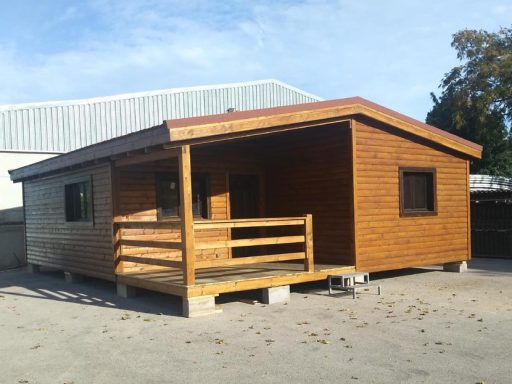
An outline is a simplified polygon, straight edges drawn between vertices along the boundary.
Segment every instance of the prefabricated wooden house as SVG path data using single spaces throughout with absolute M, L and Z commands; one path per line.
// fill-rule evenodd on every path
M 208 307 L 219 293 L 280 286 L 324 279 L 329 275 L 349 271 L 381 271 L 415 266 L 464 262 L 471 257 L 469 179 L 469 161 L 481 157 L 481 146 L 360 98 L 349 98 L 298 105 L 167 121 L 158 126 L 90 146 L 10 172 L 13 182 L 23 182 L 27 257 L 30 265 L 55 267 L 72 274 L 87 275 L 115 281 L 125 295 L 132 286 L 183 296 L 186 315 L 195 301 Z

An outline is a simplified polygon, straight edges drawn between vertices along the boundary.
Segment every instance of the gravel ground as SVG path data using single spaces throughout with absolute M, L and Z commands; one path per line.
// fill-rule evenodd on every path
M 383 291 L 380 297 L 374 291 L 362 292 L 355 301 L 349 293 L 329 297 L 324 283 L 293 286 L 290 304 L 263 305 L 249 302 L 260 299 L 258 291 L 220 296 L 224 313 L 201 318 L 187 319 L 179 317 L 181 302 L 178 298 L 142 291 L 134 300 L 115 297 L 113 284 L 96 280 L 73 285 L 65 283 L 62 273 L 52 272 L 31 275 L 23 271 L 0 272 L 0 383 L 163 383 L 180 382 L 207 383 L 262 382 L 412 383 L 511 383 L 512 377 L 512 260 L 473 260 L 468 273 L 460 274 L 442 272 L 438 267 L 415 269 L 372 275 L 372 280 L 380 283 Z

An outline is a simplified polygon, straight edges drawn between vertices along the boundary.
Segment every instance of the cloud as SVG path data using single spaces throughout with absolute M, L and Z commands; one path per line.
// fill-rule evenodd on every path
M 455 56 L 449 45 L 452 33 L 459 29 L 452 15 L 442 3 L 427 4 L 421 1 L 394 1 L 392 6 L 387 2 L 320 1 L 236 1 L 230 2 L 178 1 L 90 0 L 56 13 L 46 20 L 42 44 L 29 46 L 0 39 L 0 104 L 98 96 L 126 92 L 268 78 L 276 78 L 327 98 L 361 95 L 422 119 L 430 105 L 429 92 L 436 89 L 439 81 L 455 62 Z M 34 29 L 30 31 L 36 37 L 38 33 L 37 20 L 33 20 Z M 464 9 L 460 8 L 459 18 L 464 17 Z M 467 7 L 473 13 L 476 7 Z

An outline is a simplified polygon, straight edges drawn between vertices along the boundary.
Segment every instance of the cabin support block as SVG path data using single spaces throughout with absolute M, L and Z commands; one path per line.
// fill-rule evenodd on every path
M 82 275 L 66 271 L 64 273 L 65 279 L 67 283 L 73 283 L 71 284 L 79 283 L 83 282 L 85 279 L 86 278 Z
M 40 272 L 40 265 L 34 264 L 29 263 L 27 266 L 27 271 L 30 273 L 35 274 Z
M 268 288 L 263 288 L 263 298 L 262 302 L 265 304 L 272 304 L 288 302 L 290 301 L 290 285 L 281 286 Z
M 136 287 L 126 285 L 118 282 L 116 286 L 117 288 L 117 295 L 124 298 L 132 298 L 136 296 Z
M 183 297 L 183 316 L 188 318 L 208 315 L 222 312 L 221 308 L 216 306 L 215 301 L 215 296 L 199 296 L 195 297 Z
M 462 262 L 448 263 L 444 264 L 443 266 L 443 270 L 449 272 L 453 272 L 460 273 L 467 272 L 467 262 L 465 261 L 460 261 Z

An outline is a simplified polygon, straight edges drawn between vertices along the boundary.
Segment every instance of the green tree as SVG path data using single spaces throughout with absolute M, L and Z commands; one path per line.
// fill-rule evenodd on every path
M 430 124 L 485 146 L 482 160 L 473 162 L 471 166 L 472 173 L 512 176 L 512 139 L 511 135 L 512 109 L 512 28 L 501 28 L 496 34 L 481 30 L 462 30 L 453 35 L 452 47 L 457 51 L 457 57 L 462 63 L 446 74 L 440 85 L 442 92 L 439 98 L 432 92 L 433 108 L 427 115 L 426 121 Z

